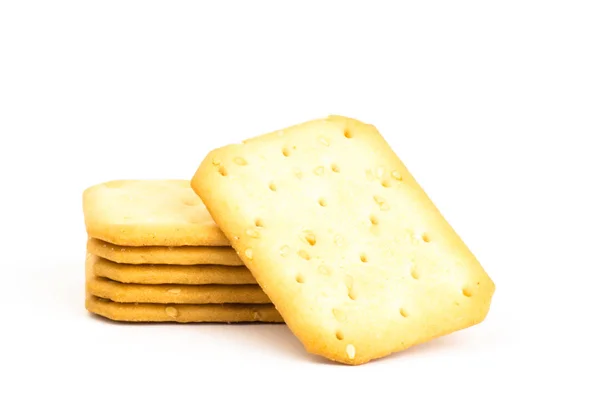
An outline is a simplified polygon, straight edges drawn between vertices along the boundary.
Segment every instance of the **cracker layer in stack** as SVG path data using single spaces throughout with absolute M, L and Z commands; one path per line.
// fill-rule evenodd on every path
M 201 201 L 190 187 L 189 181 L 177 180 L 118 180 L 89 187 L 83 194 L 83 208 L 88 236 L 86 262 L 86 307 L 88 311 L 113 320 L 131 322 L 282 322 L 281 317 L 212 219 Z

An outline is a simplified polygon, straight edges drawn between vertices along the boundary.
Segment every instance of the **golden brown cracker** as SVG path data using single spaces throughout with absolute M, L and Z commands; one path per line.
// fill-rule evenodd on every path
M 86 229 L 89 236 L 115 244 L 126 246 L 229 246 L 230 244 L 211 218 L 202 202 L 192 190 L 187 180 L 115 180 L 90 187 L 83 192 L 83 207 Z
M 118 264 L 99 257 L 95 257 L 93 266 L 95 275 L 123 283 L 152 284 L 184 284 L 193 285 L 216 284 L 232 285 L 243 284 L 256 284 L 256 281 L 248 269 L 244 266 L 193 265 L 189 266 L 159 265 L 140 265 Z
M 92 295 L 122 303 L 170 303 L 193 304 L 238 303 L 261 304 L 271 302 L 258 285 L 191 285 L 169 284 L 156 285 L 134 284 L 124 284 L 104 278 L 95 277 L 87 280 L 87 289 Z
M 229 266 L 243 266 L 243 263 L 234 250 L 230 247 L 188 246 L 175 247 L 153 246 L 139 247 L 119 246 L 98 239 L 88 238 L 87 247 L 88 252 L 116 263 L 137 264 L 193 265 L 203 265 L 207 264 Z
M 119 303 L 89 295 L 86 301 L 86 309 L 90 312 L 115 321 L 126 322 L 163 322 L 196 323 L 203 322 L 226 323 L 260 322 L 269 323 L 279 323 L 283 320 L 272 304 L 216 304 L 198 305 L 133 303 Z
M 349 118 L 333 116 L 297 125 L 280 131 L 215 150 L 205 158 L 192 180 L 192 186 L 207 206 L 208 210 L 279 311 L 292 331 L 310 352 L 347 364 L 361 364 L 474 325 L 484 320 L 489 310 L 495 286 L 476 258 L 448 223 L 375 127 Z

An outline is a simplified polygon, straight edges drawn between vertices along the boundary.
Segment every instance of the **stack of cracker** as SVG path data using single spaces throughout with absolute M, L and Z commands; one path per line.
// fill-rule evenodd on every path
M 282 318 L 212 219 L 200 199 L 191 189 L 189 180 L 123 180 L 108 182 L 88 188 L 83 195 L 83 208 L 88 236 L 86 262 L 86 308 L 91 312 L 116 321 L 145 322 L 282 322 Z

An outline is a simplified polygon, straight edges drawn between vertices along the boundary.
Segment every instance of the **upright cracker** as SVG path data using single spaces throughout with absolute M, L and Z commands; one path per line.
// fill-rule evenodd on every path
M 236 253 L 231 247 L 207 246 L 186 246 L 172 247 L 158 246 L 132 247 L 115 245 L 98 239 L 88 238 L 87 251 L 101 257 L 117 263 L 136 264 L 154 264 L 177 265 L 204 265 L 243 266 L 243 263 Z
M 310 352 L 347 364 L 361 364 L 476 324 L 484 320 L 489 310 L 495 286 L 478 261 L 448 223 L 374 126 L 340 116 L 333 116 L 326 119 L 316 120 L 213 151 L 204 160 L 192 180 L 193 187 L 293 332 Z
M 115 244 L 126 246 L 228 246 L 229 242 L 211 218 L 205 207 L 189 186 L 189 181 L 181 180 L 118 180 L 92 186 L 83 192 L 83 206 L 86 229 L 89 236 Z
M 204 265 L 186 266 L 164 265 L 137 265 L 121 264 L 109 261 L 103 258 L 95 257 L 93 265 L 94 274 L 98 277 L 102 277 L 123 283 L 150 284 L 178 284 L 193 285 L 216 284 L 231 285 L 256 284 L 256 281 L 248 269 L 244 266 L 226 266 Z

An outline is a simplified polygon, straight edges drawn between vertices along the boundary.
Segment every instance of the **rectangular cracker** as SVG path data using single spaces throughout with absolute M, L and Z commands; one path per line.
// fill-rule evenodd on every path
M 211 218 L 203 204 L 190 188 L 189 181 L 181 180 L 118 180 L 95 185 L 85 190 L 83 194 L 83 207 L 86 229 L 89 236 L 115 244 L 126 246 L 229 246 L 230 244 Z
M 251 305 L 247 304 L 186 305 L 176 304 L 169 305 L 161 304 L 155 304 L 119 303 L 89 295 L 86 300 L 85 306 L 88 311 L 95 314 L 115 321 L 126 322 L 167 322 L 190 323 L 239 323 L 250 322 L 279 323 L 283 322 L 280 315 L 272 304 Z
M 126 284 L 95 276 L 93 272 L 95 257 L 88 253 L 86 257 L 86 292 L 95 296 L 117 302 L 126 303 L 156 303 L 205 304 L 238 303 L 259 304 L 272 303 L 258 285 L 190 285 L 168 284 L 155 285 L 133 284 Z
M 375 127 L 346 117 L 332 116 L 298 125 L 235 145 L 214 150 L 203 161 L 192 180 L 192 186 L 293 332 L 310 352 L 342 363 L 358 365 L 479 323 L 487 316 L 496 286 L 466 245 L 448 223 Z
M 138 265 L 120 264 L 106 260 L 106 259 L 95 256 L 92 258 L 93 264 L 93 271 L 95 276 L 105 278 L 122 283 L 153 284 L 186 284 L 193 285 L 216 284 L 235 285 L 242 284 L 256 284 L 256 281 L 248 269 L 243 266 L 223 266 L 207 265 L 185 266 L 163 265 Z
M 258 285 L 186 285 L 170 284 L 162 285 L 128 284 L 121 283 L 104 278 L 95 277 L 87 281 L 87 289 L 92 295 L 117 302 L 126 303 L 166 303 L 199 304 L 240 303 L 258 304 L 271 303 L 269 299 Z
M 202 265 L 243 266 L 243 262 L 231 247 L 184 246 L 178 247 L 151 246 L 141 247 L 131 247 L 115 245 L 98 239 L 89 238 L 87 244 L 87 251 L 93 254 L 116 263 L 137 264 L 191 265 Z

